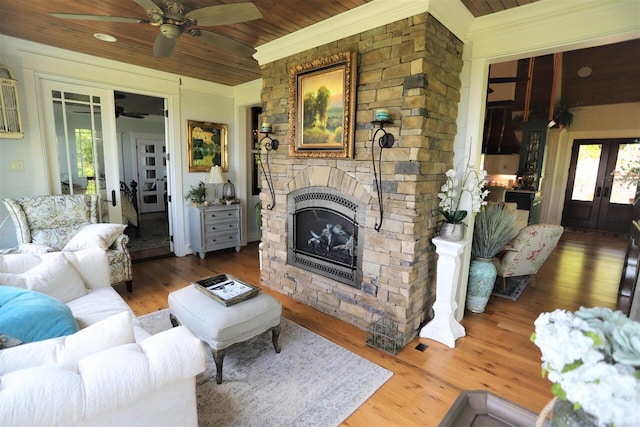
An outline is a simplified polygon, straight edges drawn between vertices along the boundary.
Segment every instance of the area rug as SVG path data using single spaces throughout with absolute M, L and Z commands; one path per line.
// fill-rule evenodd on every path
M 139 219 L 140 227 L 140 236 L 137 237 L 134 227 L 127 227 L 125 232 L 129 237 L 128 250 L 132 251 L 169 246 L 169 236 L 168 221 L 165 212 L 159 212 L 155 213 L 141 214 Z
M 392 376 L 391 372 L 347 350 L 287 319 L 282 317 L 280 341 L 281 353 L 275 353 L 269 333 L 260 335 L 244 344 L 231 348 L 225 356 L 223 368 L 223 383 L 218 385 L 215 381 L 215 366 L 210 352 L 208 352 L 207 370 L 197 377 L 197 393 L 199 426 L 337 426 L 361 405 Z M 140 317 L 143 327 L 151 333 L 156 333 L 171 327 L 167 310 L 163 310 Z
M 531 276 L 526 276 L 519 276 L 507 278 L 507 284 L 506 289 L 503 293 L 502 288 L 502 277 L 497 277 L 492 294 L 499 297 L 507 298 L 515 302 L 520 296 L 531 279 Z

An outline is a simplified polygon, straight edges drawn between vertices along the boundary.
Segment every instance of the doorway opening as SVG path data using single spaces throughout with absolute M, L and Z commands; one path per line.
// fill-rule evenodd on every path
M 168 206 L 168 190 L 169 186 L 166 160 L 167 148 L 165 132 L 165 100 L 162 98 L 116 91 L 114 95 L 116 106 L 116 129 L 120 139 L 119 144 L 120 150 L 122 186 L 135 187 L 132 204 L 136 209 L 137 220 L 135 224 L 130 215 L 127 219 L 129 226 L 125 231 L 129 237 L 129 249 L 134 263 L 146 259 L 172 255 L 170 217 Z
M 640 138 L 624 139 L 587 139 L 574 141 L 572 150 L 569 174 L 562 219 L 562 226 L 590 230 L 605 231 L 623 234 L 629 232 L 634 211 L 634 205 L 638 192 L 637 175 L 640 164 Z

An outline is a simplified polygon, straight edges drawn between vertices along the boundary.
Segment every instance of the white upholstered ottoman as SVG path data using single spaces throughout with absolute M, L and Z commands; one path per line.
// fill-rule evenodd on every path
M 217 302 L 197 289 L 192 284 L 184 288 L 170 293 L 168 297 L 168 303 L 171 315 L 171 320 L 174 325 L 181 324 L 187 327 L 198 337 L 210 346 L 216 365 L 216 381 L 219 385 L 222 381 L 222 369 L 224 356 L 228 348 L 235 344 L 241 343 L 268 331 L 272 331 L 272 340 L 276 353 L 281 352 L 278 342 L 282 309 L 281 303 L 266 293 L 260 292 L 255 296 L 239 303 L 226 307 L 222 304 Z

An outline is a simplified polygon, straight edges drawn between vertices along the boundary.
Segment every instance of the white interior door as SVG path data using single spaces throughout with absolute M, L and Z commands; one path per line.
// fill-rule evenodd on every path
M 116 136 L 113 91 L 43 79 L 41 79 L 41 87 L 46 130 L 46 134 L 49 187 L 51 194 L 98 194 L 100 198 L 100 222 L 122 223 L 120 200 L 120 192 L 119 151 Z
M 166 145 L 163 137 L 135 137 L 135 143 L 137 156 L 138 176 L 138 189 L 140 213 L 148 213 L 165 211 L 165 196 L 167 192 Z

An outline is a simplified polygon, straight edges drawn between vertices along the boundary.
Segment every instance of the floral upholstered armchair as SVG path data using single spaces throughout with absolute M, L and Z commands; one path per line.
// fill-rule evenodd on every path
M 494 262 L 496 266 L 498 276 L 502 277 L 502 289 L 506 289 L 506 278 L 510 277 L 531 275 L 531 284 L 535 287 L 535 276 L 543 264 L 549 256 L 557 244 L 564 230 L 562 226 L 547 224 L 533 224 L 521 229 L 517 236 L 508 244 L 501 258 L 497 258 Z
M 131 258 L 127 248 L 128 236 L 124 234 L 125 224 L 98 223 L 98 196 L 82 194 L 80 195 L 49 195 L 2 200 L 15 225 L 20 252 L 37 254 L 55 251 L 73 251 L 93 247 L 104 249 L 110 266 L 110 281 L 113 286 L 124 281 L 128 292 L 132 292 L 132 275 Z

